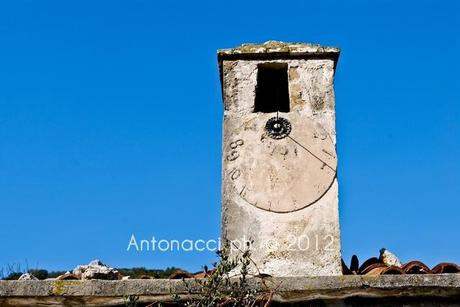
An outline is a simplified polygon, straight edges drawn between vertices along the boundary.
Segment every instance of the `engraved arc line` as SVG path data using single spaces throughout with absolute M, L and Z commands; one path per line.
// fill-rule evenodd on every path
M 294 142 L 309 153 L 311 155 L 333 171 L 336 172 L 336 169 L 331 166 L 326 162 L 316 155 L 314 153 L 304 146 L 289 135 L 286 137 L 290 139 Z M 327 154 L 331 155 L 328 153 L 327 153 Z

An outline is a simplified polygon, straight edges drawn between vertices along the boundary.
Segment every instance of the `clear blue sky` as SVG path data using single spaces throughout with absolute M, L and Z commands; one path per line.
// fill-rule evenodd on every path
M 342 51 L 336 74 L 336 91 L 341 223 L 343 254 L 347 262 L 354 252 L 362 259 L 377 255 L 381 246 L 392 250 L 404 261 L 419 259 L 432 266 L 441 261 L 460 262 L 459 226 L 460 222 L 460 125 L 459 60 L 460 6 L 457 1 L 243 1 L 173 2 L 153 1 L 1 1 L 0 9 L 0 267 L 15 263 L 51 269 L 67 269 L 97 258 L 117 267 L 136 266 L 159 268 L 173 265 L 195 270 L 215 260 L 214 253 L 185 253 L 125 252 L 132 232 L 139 238 L 185 239 L 214 238 L 220 234 L 220 170 L 222 106 L 215 49 L 235 46 L 245 42 L 262 42 L 270 39 L 309 42 L 341 47 Z

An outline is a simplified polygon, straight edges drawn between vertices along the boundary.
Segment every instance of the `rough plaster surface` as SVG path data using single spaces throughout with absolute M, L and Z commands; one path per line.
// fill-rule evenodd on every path
M 264 63 L 287 63 L 291 112 L 279 114 L 291 122 L 292 128 L 291 136 L 307 147 L 314 149 L 316 145 L 307 137 L 313 127 L 317 127 L 317 131 L 324 131 L 330 143 L 322 146 L 333 153 L 333 159 L 319 151 L 314 153 L 336 169 L 335 138 L 335 105 L 333 85 L 335 61 L 329 58 L 300 59 L 284 56 L 280 58 L 264 59 L 221 59 L 222 82 L 224 103 L 223 161 L 222 238 L 243 247 L 244 240 L 253 240 L 252 257 L 261 272 L 274 276 L 341 275 L 340 237 L 338 217 L 338 186 L 334 170 L 312 171 L 312 165 L 318 162 L 290 139 L 275 140 L 264 138 L 263 126 L 273 113 L 253 113 L 257 79 L 257 65 Z M 285 213 L 279 213 L 266 210 L 274 207 Z M 237 253 L 234 247 L 230 244 L 230 253 Z M 224 55 L 236 53 L 226 50 Z M 257 53 L 262 50 L 254 47 Z M 244 142 L 234 143 L 240 139 Z M 338 51 L 333 48 L 329 52 Z

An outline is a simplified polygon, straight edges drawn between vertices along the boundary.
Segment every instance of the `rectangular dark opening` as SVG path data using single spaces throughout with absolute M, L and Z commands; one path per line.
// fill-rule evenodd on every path
M 277 112 L 289 112 L 290 110 L 287 64 L 281 63 L 269 63 L 258 65 L 257 82 L 254 112 L 262 112 L 266 113 Z

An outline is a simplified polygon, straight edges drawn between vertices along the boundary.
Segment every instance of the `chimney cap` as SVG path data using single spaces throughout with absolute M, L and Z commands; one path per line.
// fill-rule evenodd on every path
M 284 42 L 278 41 L 268 41 L 261 44 L 243 44 L 235 48 L 221 49 L 218 50 L 218 59 L 220 64 L 222 60 L 231 59 L 253 59 L 266 58 L 271 59 L 299 58 L 318 57 L 333 58 L 336 62 L 340 52 L 340 48 L 333 47 L 321 46 L 317 44 Z

